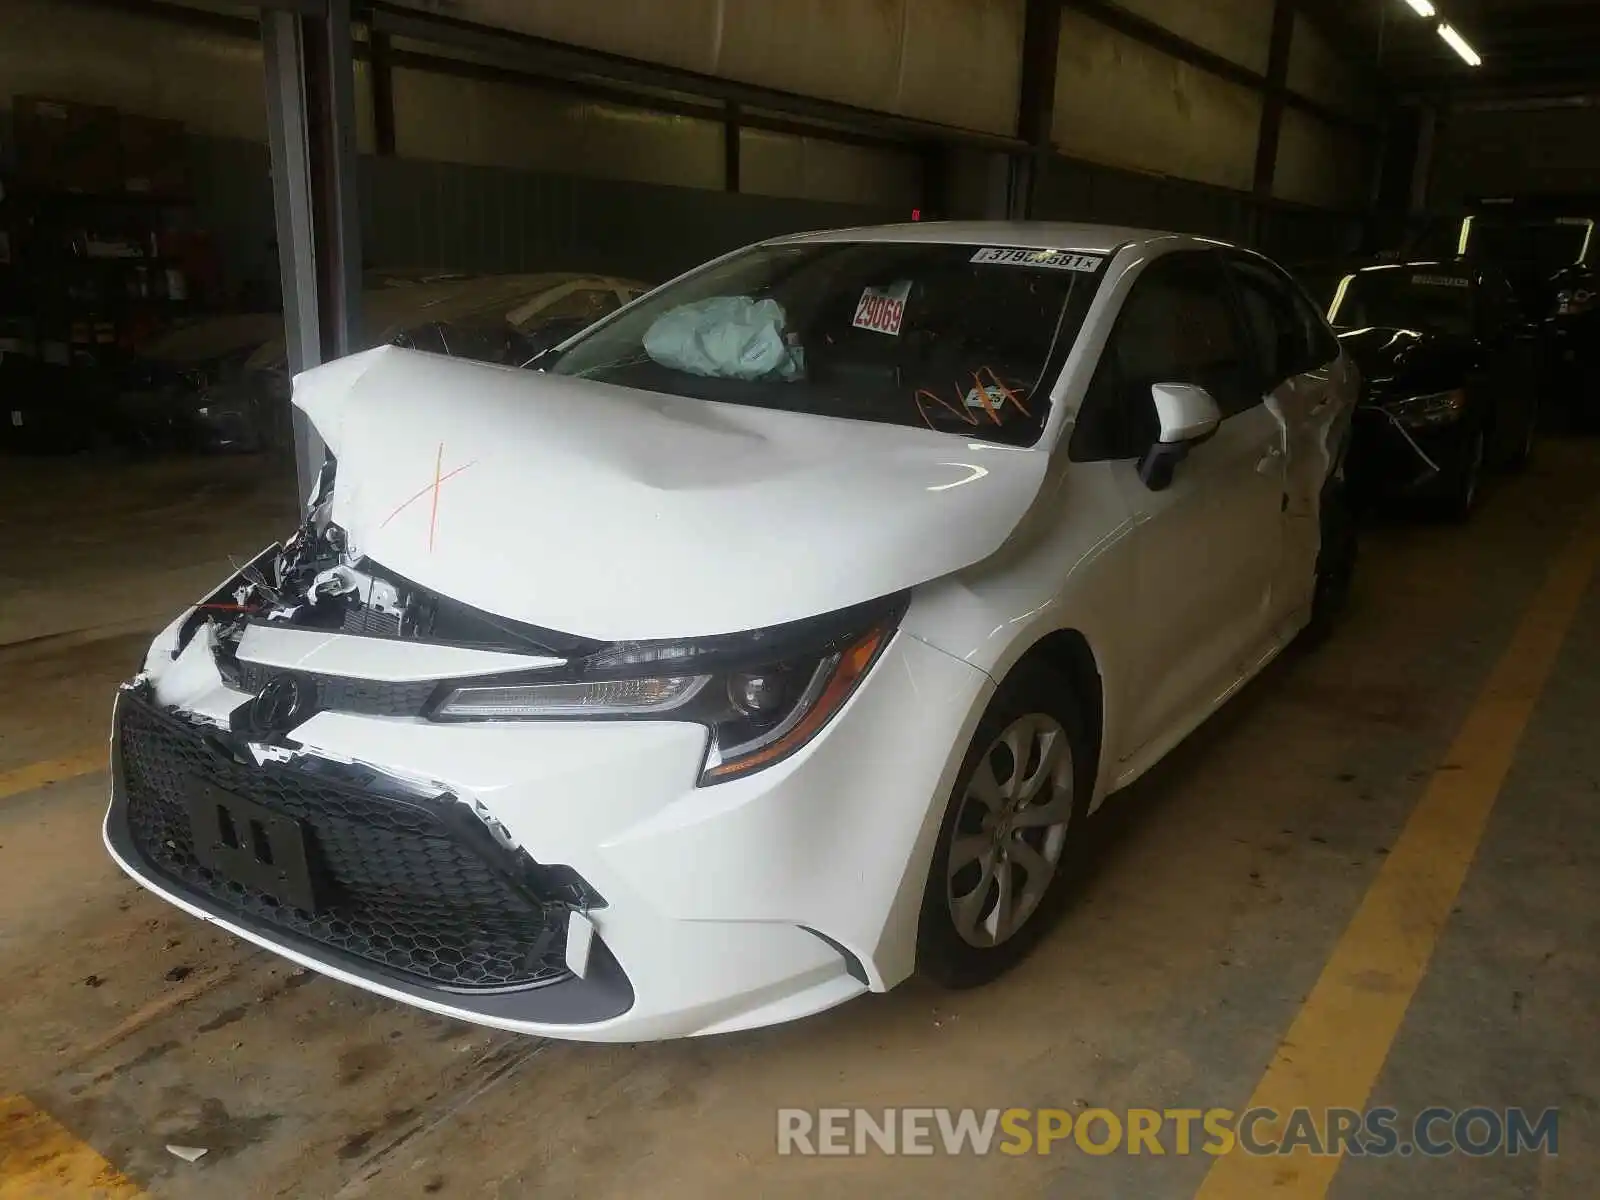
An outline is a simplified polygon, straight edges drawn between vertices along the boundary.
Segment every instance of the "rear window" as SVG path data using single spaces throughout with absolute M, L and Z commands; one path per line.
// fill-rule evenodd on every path
M 1475 287 L 1472 278 L 1452 271 L 1449 267 L 1422 265 L 1370 268 L 1347 276 L 1338 286 L 1328 319 L 1335 328 L 1398 327 L 1468 336 L 1473 328 Z
M 653 293 L 620 316 L 567 346 L 556 360 L 539 364 L 552 373 L 721 402 L 920 427 L 1023 446 L 1035 442 L 1044 427 L 1051 384 L 1073 342 L 1104 269 L 1104 256 L 1054 249 L 878 242 L 843 242 L 758 246 Z

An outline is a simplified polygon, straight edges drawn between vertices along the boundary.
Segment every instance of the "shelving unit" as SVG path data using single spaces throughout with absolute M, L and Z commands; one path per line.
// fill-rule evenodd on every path
M 136 345 L 181 317 L 199 311 L 191 269 L 204 239 L 195 226 L 182 125 L 56 101 L 17 97 L 17 169 L 0 182 L 0 445 L 76 449 L 93 443 Z

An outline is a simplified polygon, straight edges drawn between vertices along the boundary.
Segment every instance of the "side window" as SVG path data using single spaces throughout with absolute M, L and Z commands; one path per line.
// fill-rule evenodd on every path
M 1307 369 L 1323 368 L 1338 358 L 1342 350 L 1340 342 L 1328 324 L 1324 309 L 1320 308 L 1302 288 L 1297 285 L 1293 288 L 1293 297 L 1309 332 L 1310 355 Z
M 1303 304 L 1297 303 L 1296 289 L 1262 260 L 1242 256 L 1230 259 L 1230 267 L 1254 346 L 1259 370 L 1256 379 L 1259 390 L 1265 395 L 1288 379 L 1322 365 L 1337 354 L 1320 357 Z
M 1250 390 L 1251 361 L 1233 309 L 1220 258 L 1213 252 L 1179 252 L 1160 258 L 1144 270 L 1125 299 L 1086 395 L 1070 450 L 1077 461 L 1132 458 L 1142 455 L 1160 436 L 1150 387 L 1160 383 L 1190 383 L 1207 388 L 1226 417 L 1246 410 L 1262 400 Z

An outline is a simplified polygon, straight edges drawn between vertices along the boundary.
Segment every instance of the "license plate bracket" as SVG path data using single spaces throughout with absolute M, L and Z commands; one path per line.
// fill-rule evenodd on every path
M 305 829 L 299 821 L 204 780 L 192 779 L 185 792 L 195 855 L 198 862 L 227 880 L 267 893 L 283 905 L 315 914 L 318 910 L 318 898 Z

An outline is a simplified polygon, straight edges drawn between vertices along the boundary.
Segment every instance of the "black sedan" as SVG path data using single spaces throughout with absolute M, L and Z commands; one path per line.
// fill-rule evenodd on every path
M 1567 267 L 1552 278 L 1553 300 L 1547 324 L 1549 394 L 1563 403 L 1572 421 L 1581 429 L 1592 431 L 1600 427 L 1600 272 L 1594 265 L 1583 263 Z
M 1436 503 L 1452 516 L 1465 519 L 1476 506 L 1484 473 L 1490 466 L 1520 467 L 1532 452 L 1538 416 L 1540 346 L 1536 327 L 1524 318 L 1507 281 L 1490 268 L 1462 263 L 1389 261 L 1352 266 L 1334 274 L 1328 320 L 1360 367 L 1364 382 L 1347 469 L 1353 495 L 1373 500 L 1410 496 Z

